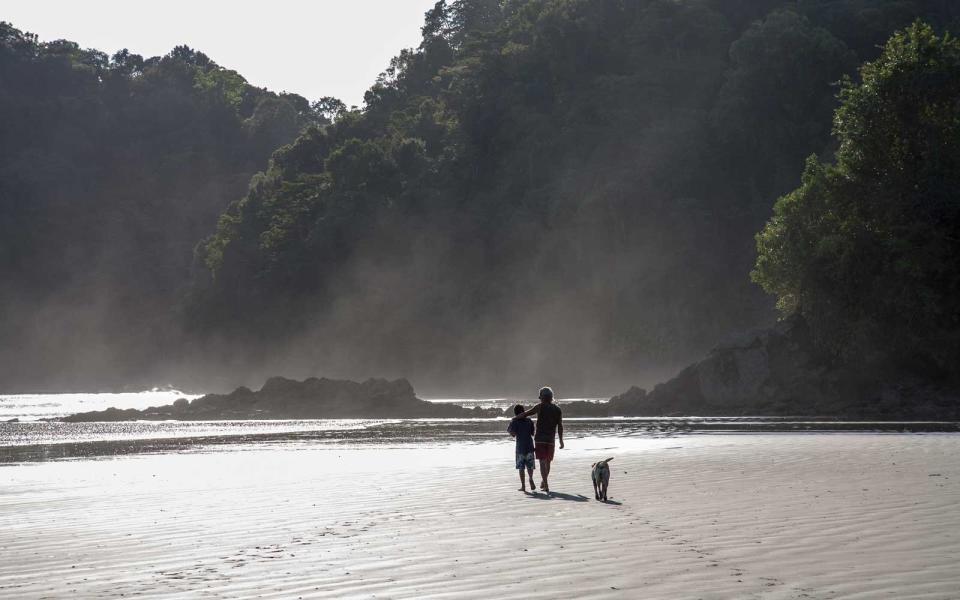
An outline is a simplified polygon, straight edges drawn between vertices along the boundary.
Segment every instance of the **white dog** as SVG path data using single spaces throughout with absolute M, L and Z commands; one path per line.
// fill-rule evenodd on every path
M 609 461 L 613 460 L 613 456 L 604 460 L 594 463 L 592 467 L 591 475 L 595 492 L 595 499 L 600 500 L 607 501 L 607 493 L 610 476 L 610 470 L 608 464 Z

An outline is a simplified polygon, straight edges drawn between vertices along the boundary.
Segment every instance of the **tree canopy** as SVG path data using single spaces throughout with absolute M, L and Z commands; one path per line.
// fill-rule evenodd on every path
M 198 252 L 209 273 L 199 281 L 188 312 L 196 329 L 282 347 L 297 338 L 296 355 L 309 364 L 364 369 L 450 381 L 493 372 L 542 377 L 574 385 L 654 365 L 666 370 L 703 352 L 729 334 L 770 321 L 770 304 L 747 277 L 755 258 L 751 238 L 767 218 L 773 200 L 796 185 L 805 155 L 830 152 L 830 116 L 836 105 L 837 81 L 877 54 L 876 41 L 921 15 L 942 27 L 951 27 L 958 10 L 942 3 L 865 1 L 783 2 L 567 0 L 487 1 L 438 2 L 427 14 L 420 47 L 401 52 L 367 93 L 365 109 L 341 113 L 333 125 L 315 128 L 275 154 L 269 169 L 255 178 L 248 195 L 231 206 Z
M 4 342 L 0 358 L 0 378 L 9 390 L 23 386 L 92 387 L 99 382 L 136 381 L 182 341 L 176 307 L 190 281 L 194 245 L 212 228 L 227 204 L 244 193 L 251 175 L 263 168 L 275 148 L 294 139 L 307 124 L 327 122 L 302 98 L 291 94 L 278 95 L 250 85 L 237 73 L 219 66 L 203 53 L 181 45 L 165 56 L 145 58 L 123 49 L 112 56 L 63 40 L 45 42 L 6 23 L 0 23 L 0 279 L 0 337 Z
M 777 200 L 773 217 L 757 237 L 758 253 L 754 279 L 777 297 L 782 312 L 804 316 L 824 349 L 846 361 L 887 363 L 956 378 L 960 371 L 960 197 L 960 42 L 948 34 L 939 37 L 930 26 L 918 22 L 891 37 L 879 58 L 862 66 L 858 80 L 845 79 L 833 127 L 839 145 L 833 163 L 823 164 L 815 156 L 808 159 L 801 187 Z
M 655 382 L 733 333 L 768 324 L 774 317 L 773 301 L 748 278 L 757 258 L 753 236 L 767 221 L 774 200 L 798 187 L 805 157 L 816 156 L 800 190 L 824 187 L 834 166 L 820 166 L 847 136 L 858 139 L 855 118 L 845 116 L 838 140 L 830 136 L 830 119 L 845 75 L 844 107 L 853 102 L 860 63 L 879 60 L 882 42 L 920 17 L 938 32 L 957 31 L 960 6 L 939 0 L 440 0 L 426 13 L 419 46 L 398 51 L 356 109 L 333 98 L 308 99 L 259 89 L 197 50 L 179 46 L 163 57 L 144 58 L 123 50 L 112 56 L 65 41 L 43 42 L 6 24 L 0 27 L 0 250 L 0 336 L 9 342 L 0 362 L 0 380 L 77 388 L 104 381 L 250 383 L 267 375 L 406 376 L 426 387 L 473 389 L 494 379 L 506 391 L 548 380 L 569 390 L 615 391 L 625 384 Z M 836 309 L 798 295 L 787 277 L 763 276 L 764 285 L 810 316 Z M 917 300 L 946 308 L 932 292 L 937 275 L 912 256 L 902 267 L 920 281 Z M 914 288 L 881 288 L 885 315 L 901 310 Z M 891 207 L 896 187 L 883 176 L 875 185 Z M 945 257 L 951 238 L 946 234 L 929 252 Z M 867 130 L 908 124 L 884 121 L 862 125 Z M 883 240 L 913 239 L 893 229 Z

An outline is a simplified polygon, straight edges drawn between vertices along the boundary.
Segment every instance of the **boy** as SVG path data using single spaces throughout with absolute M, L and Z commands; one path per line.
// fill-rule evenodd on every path
M 508 426 L 508 431 L 516 440 L 516 466 L 518 470 L 521 483 L 521 491 L 526 492 L 526 481 L 524 472 L 525 468 L 529 475 L 531 491 L 536 491 L 533 475 L 535 458 L 533 437 L 534 431 L 534 423 L 527 417 L 519 418 L 515 417 Z M 525 410 L 523 406 L 518 404 L 514 408 L 515 415 L 521 415 Z

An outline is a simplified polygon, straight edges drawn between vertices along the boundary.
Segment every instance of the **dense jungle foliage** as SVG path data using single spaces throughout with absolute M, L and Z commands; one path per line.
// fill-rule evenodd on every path
M 760 241 L 762 254 L 792 198 L 816 196 L 807 188 L 844 166 L 842 146 L 836 167 L 818 167 L 838 150 L 830 126 L 845 76 L 844 102 L 852 102 L 863 62 L 876 61 L 889 36 L 921 19 L 940 33 L 959 29 L 960 4 L 945 0 L 441 0 L 426 16 L 419 47 L 400 51 L 354 111 L 331 97 L 316 102 L 258 89 L 189 47 L 149 60 L 122 51 L 112 57 L 62 41 L 44 43 L 5 24 L 0 29 L 0 298 L 0 333 L 5 341 L 0 377 L 8 387 L 56 381 L 63 387 L 91 387 L 91 382 L 254 382 L 266 375 L 407 376 L 422 389 L 477 385 L 511 391 L 550 381 L 566 392 L 618 390 L 625 383 L 651 383 L 733 333 L 772 322 L 773 301 L 749 280 L 758 253 L 754 242 L 778 197 L 788 194 Z M 773 275 L 761 257 L 757 278 L 788 310 L 819 314 L 834 301 L 808 298 L 807 260 L 796 275 Z M 891 300 L 877 315 L 919 304 Z M 799 191 L 805 160 L 814 155 Z
M 265 166 L 275 148 L 294 139 L 307 124 L 325 122 L 321 114 L 297 95 L 278 95 L 249 85 L 238 73 L 220 67 L 203 54 L 181 45 L 164 57 L 144 58 L 124 50 L 110 56 L 64 40 L 44 42 L 5 23 L 0 23 L 0 338 L 0 380 L 6 388 L 90 386 L 137 377 L 179 341 L 179 317 L 175 307 L 189 284 L 194 245 L 213 229 L 223 208 L 245 192 L 250 177 Z
M 209 275 L 190 302 L 192 326 L 243 340 L 303 338 L 297 354 L 324 365 L 335 357 L 409 374 L 519 374 L 569 383 L 683 361 L 705 351 L 728 334 L 772 321 L 771 304 L 747 276 L 756 258 L 752 237 L 769 216 L 773 200 L 797 185 L 807 155 L 829 156 L 834 149 L 829 133 L 840 80 L 877 56 L 881 45 L 896 30 L 921 17 L 942 30 L 955 28 L 960 10 L 951 2 L 869 0 L 732 2 L 728 0 L 459 0 L 439 3 L 427 15 L 420 47 L 402 52 L 367 93 L 363 111 L 336 111 L 334 125 L 314 127 L 274 155 L 269 169 L 253 179 L 248 195 L 230 207 L 198 254 Z
M 801 187 L 777 201 L 773 217 L 757 238 L 759 254 L 754 279 L 777 297 L 780 309 L 788 315 L 801 315 L 810 326 L 821 348 L 842 362 L 867 367 L 879 365 L 939 379 L 960 378 L 960 146 L 960 42 L 950 36 L 938 37 L 931 27 L 919 23 L 892 37 L 878 59 L 861 67 L 859 81 L 845 80 L 833 126 L 840 144 L 833 163 L 822 164 L 814 157 L 808 160 Z

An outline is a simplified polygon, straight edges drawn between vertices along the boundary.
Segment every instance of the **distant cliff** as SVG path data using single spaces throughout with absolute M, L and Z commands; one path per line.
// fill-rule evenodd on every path
M 182 398 L 169 405 L 148 408 L 144 410 L 111 408 L 103 411 L 80 413 L 61 419 L 67 422 L 123 421 L 134 420 L 214 420 L 237 419 L 382 418 L 422 418 L 426 417 L 459 418 L 502 416 L 501 411 L 494 409 L 468 409 L 453 405 L 427 402 L 416 398 L 413 387 L 407 380 L 370 379 L 361 383 L 323 378 L 310 378 L 300 382 L 280 377 L 275 377 L 268 380 L 258 392 L 241 387 L 228 394 L 209 394 L 191 401 Z

